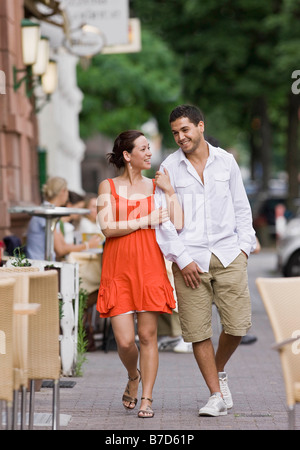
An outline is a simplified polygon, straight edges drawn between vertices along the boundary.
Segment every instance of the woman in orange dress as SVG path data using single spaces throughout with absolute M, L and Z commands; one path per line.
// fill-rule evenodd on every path
M 125 169 L 121 175 L 113 179 L 105 180 L 99 184 L 98 216 L 102 232 L 106 237 L 103 259 L 102 272 L 97 304 L 97 309 L 100 313 L 100 317 L 110 317 L 117 345 L 119 356 L 128 373 L 128 382 L 122 400 L 125 408 L 132 409 L 136 406 L 139 381 L 142 380 L 142 390 L 141 405 L 137 416 L 144 418 L 153 417 L 152 402 L 152 393 L 158 368 L 157 324 L 159 313 L 171 313 L 175 306 L 173 289 L 168 279 L 164 259 L 156 241 L 155 227 L 169 219 L 169 211 L 172 217 L 180 207 L 176 200 L 172 208 L 154 209 L 154 201 L 155 181 L 143 176 L 142 171 L 151 168 L 151 152 L 146 137 L 140 131 L 130 130 L 122 133 L 115 140 L 113 150 L 109 155 L 109 161 L 119 169 Z M 157 173 L 156 182 L 166 193 L 172 194 L 172 187 L 167 173 Z M 140 371 L 138 367 L 139 352 L 135 342 L 135 313 L 137 313 L 137 330 L 140 348 Z

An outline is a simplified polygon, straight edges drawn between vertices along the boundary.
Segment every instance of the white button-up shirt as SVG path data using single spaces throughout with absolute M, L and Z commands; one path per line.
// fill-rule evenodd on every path
M 195 169 L 181 149 L 168 156 L 159 169 L 163 172 L 164 167 L 168 170 L 171 182 L 184 212 L 184 228 L 178 232 L 170 221 L 164 223 L 156 228 L 157 241 L 166 259 L 176 262 L 181 270 L 194 260 L 203 272 L 208 272 L 211 255 L 214 252 L 225 268 L 239 255 L 242 249 L 248 256 L 255 248 L 256 244 L 255 232 L 252 225 L 252 215 L 250 205 L 244 187 L 240 171 L 233 155 L 220 148 L 216 148 L 209 144 L 209 156 L 203 174 L 203 182 Z M 155 207 L 166 206 L 166 201 L 163 191 L 157 187 L 155 194 Z

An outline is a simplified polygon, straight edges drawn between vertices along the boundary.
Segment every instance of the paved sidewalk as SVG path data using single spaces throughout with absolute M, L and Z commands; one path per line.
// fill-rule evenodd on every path
M 287 430 L 287 415 L 285 407 L 285 393 L 279 356 L 270 347 L 273 342 L 273 336 L 268 319 L 254 284 L 256 276 L 275 276 L 276 259 L 273 252 L 267 251 L 259 255 L 253 255 L 249 261 L 249 279 L 253 305 L 253 325 L 250 333 L 256 335 L 258 339 L 254 344 L 240 345 L 228 365 L 227 369 L 234 405 L 227 415 L 215 418 L 198 416 L 198 409 L 207 402 L 209 394 L 192 354 L 180 354 L 172 352 L 160 352 L 159 371 L 153 395 L 155 416 L 151 419 L 141 419 L 137 417 L 138 406 L 134 411 L 126 411 L 122 405 L 121 399 L 128 377 L 115 350 L 105 353 L 101 351 L 87 354 L 87 361 L 84 366 L 84 376 L 79 378 L 64 378 L 63 380 L 77 382 L 73 388 L 60 388 L 61 413 L 66 421 L 60 428 L 64 430 L 105 430 L 104 438 L 112 436 L 113 430 L 118 430 L 120 433 L 114 433 L 114 439 L 121 435 L 121 430 L 126 431 L 128 437 L 132 431 L 150 430 L 154 436 L 162 433 L 186 430 L 185 437 L 180 438 L 181 445 L 188 443 L 181 441 L 189 435 L 198 436 L 198 430 Z M 51 412 L 51 403 L 52 389 L 42 388 L 36 395 L 36 412 Z M 214 312 L 214 345 L 217 341 L 218 329 L 218 319 Z M 296 412 L 296 429 L 300 430 L 300 415 L 297 407 Z M 38 426 L 34 429 L 50 429 Z

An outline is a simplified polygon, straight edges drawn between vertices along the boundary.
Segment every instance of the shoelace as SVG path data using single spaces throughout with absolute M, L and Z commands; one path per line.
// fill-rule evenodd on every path
M 226 395 L 224 396 L 228 395 L 228 389 L 227 378 L 220 378 L 219 380 L 221 392 L 222 392 L 223 396 Z

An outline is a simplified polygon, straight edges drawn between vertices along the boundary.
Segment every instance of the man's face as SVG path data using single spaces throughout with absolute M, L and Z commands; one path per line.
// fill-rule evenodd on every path
M 171 129 L 176 143 L 183 151 L 187 155 L 192 153 L 199 148 L 201 141 L 205 138 L 203 137 L 204 129 L 204 124 L 201 120 L 198 125 L 194 125 L 187 117 L 182 117 L 171 123 Z

